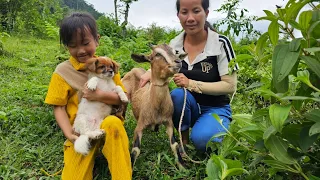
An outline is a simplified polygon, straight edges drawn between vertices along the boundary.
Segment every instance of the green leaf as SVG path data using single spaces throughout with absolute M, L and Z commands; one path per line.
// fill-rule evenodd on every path
M 287 126 L 283 128 L 282 133 L 282 137 L 283 137 L 287 140 L 292 144 L 295 146 L 299 146 L 299 142 L 300 134 L 302 128 L 301 124 L 291 124 L 287 125 Z
M 286 9 L 281 8 L 277 8 L 277 12 L 281 20 L 283 20 L 286 13 Z
M 253 115 L 247 114 L 234 114 L 236 115 L 232 115 L 232 118 L 236 124 L 238 124 L 241 128 L 246 127 L 254 124 L 251 122 L 252 116 Z
M 212 159 L 209 159 L 207 163 L 206 170 L 207 176 L 208 174 L 208 179 L 211 180 L 220 180 L 219 175 L 220 174 L 222 173 L 219 171 L 219 167 L 214 163 Z
M 311 34 L 315 39 L 316 37 L 316 39 L 320 37 L 319 32 L 319 30 L 316 30 L 320 28 L 320 22 L 319 20 L 317 21 L 312 23 L 308 31 L 308 35 L 310 36 Z
M 227 133 L 225 132 L 220 132 L 212 136 L 206 145 L 206 150 L 209 146 L 210 141 L 211 142 L 216 138 L 227 135 Z
M 272 54 L 269 54 L 260 58 L 259 56 L 259 61 L 265 64 L 271 59 L 272 59 Z
M 266 147 L 267 147 L 274 156 L 276 159 L 285 164 L 293 164 L 297 162 L 292 158 L 292 156 L 291 158 L 287 152 L 288 144 L 281 138 L 277 136 L 273 135 L 271 135 L 265 142 Z
M 8 120 L 7 115 L 5 112 L 1 111 L 0 112 L 0 119 L 5 120 L 3 121 L 7 121 Z
M 320 47 L 314 47 L 310 48 L 307 48 L 303 49 L 310 53 L 319 52 L 320 51 Z
M 272 135 L 276 134 L 277 130 L 272 126 L 269 126 L 266 131 L 265 131 L 263 135 L 263 139 L 266 140 Z
M 306 85 L 305 84 L 301 84 L 300 87 L 296 93 L 295 96 L 302 96 L 306 97 L 307 96 L 311 96 L 309 95 L 313 92 L 311 88 L 310 88 Z M 300 111 L 303 103 L 305 102 L 303 101 L 297 100 L 293 100 L 293 102 L 291 103 L 295 108 L 298 111 Z
M 274 21 L 275 19 L 272 17 L 265 16 L 263 17 L 259 17 L 257 20 L 257 21 L 264 20 Z
M 309 136 L 312 136 L 316 134 L 320 133 L 320 122 L 319 122 L 317 123 L 316 123 L 311 127 L 309 132 Z
M 282 45 L 277 45 L 275 48 L 272 61 L 272 72 L 275 83 L 280 83 L 283 79 L 287 77 L 296 63 L 298 59 L 299 55 L 299 52 L 294 52 L 290 51 L 289 46 L 288 44 L 280 44 Z
M 228 156 L 232 151 L 232 149 L 236 146 L 237 142 L 235 139 L 229 136 L 225 136 L 227 137 L 224 137 L 221 150 L 221 155 L 224 157 Z M 233 135 L 236 136 L 238 135 Z
M 302 30 L 301 26 L 294 20 L 290 20 L 289 23 L 292 27 L 298 30 Z
M 267 32 L 263 34 L 262 34 L 258 40 L 257 42 L 256 49 L 256 55 L 260 57 L 262 56 L 265 50 L 265 49 L 267 42 L 268 38 L 268 34 Z
M 310 112 L 304 115 L 304 118 L 305 116 L 308 120 L 316 122 L 320 122 L 320 109 L 315 109 Z
M 221 125 L 222 123 L 222 121 L 219 116 L 215 113 L 211 115 L 220 123 Z
M 281 171 L 290 171 L 295 173 L 299 173 L 300 172 L 294 169 L 289 165 L 286 164 L 279 161 L 273 160 L 263 160 L 263 162 L 272 167 L 273 168 L 274 168 Z
M 239 133 L 249 131 L 261 131 L 259 127 L 256 125 L 252 125 L 250 126 L 249 126 L 242 128 L 237 132 Z
M 311 0 L 297 1 L 297 2 L 292 0 L 290 1 L 286 4 L 285 10 L 286 8 L 286 16 L 284 18 L 284 23 L 287 24 L 288 24 L 288 22 L 292 19 L 296 19 L 298 14 L 299 14 L 300 10 L 308 3 L 312 1 Z
M 255 122 L 263 122 L 265 117 L 269 115 L 269 110 L 266 108 L 262 109 L 260 109 L 255 112 L 252 117 L 252 121 Z
M 268 17 L 272 17 L 276 18 L 276 17 L 271 11 L 267 10 L 263 10 L 266 14 Z
M 287 118 L 291 109 L 291 105 L 283 106 L 276 104 L 272 104 L 269 109 L 269 113 L 270 119 L 272 124 L 278 132 L 281 132 L 285 121 Z
M 273 90 L 278 93 L 284 93 L 288 91 L 289 87 L 289 80 L 288 76 L 286 77 L 282 80 L 283 81 L 278 82 L 277 83 L 275 79 L 272 79 L 272 87 L 274 87 L 274 89 Z
M 270 25 L 269 26 L 268 30 L 269 36 L 271 41 L 274 46 L 277 45 L 279 37 L 279 25 L 277 21 L 272 21 Z
M 299 142 L 301 150 L 306 153 L 307 151 L 308 153 L 308 150 L 313 144 L 317 139 L 317 135 L 309 136 L 310 128 L 310 126 L 305 126 L 307 127 L 303 127 L 300 133 L 300 137 Z
M 301 59 L 305 61 L 308 66 L 312 71 L 316 73 L 316 74 L 320 79 L 320 61 L 319 61 L 314 57 L 315 58 L 308 56 L 301 56 Z
M 290 44 L 289 45 L 289 50 L 295 52 L 299 51 L 300 50 L 301 42 L 302 38 L 297 38 L 293 40 L 292 40 Z
M 302 100 L 300 101 L 305 100 L 312 100 L 318 102 L 320 102 L 320 98 L 315 98 L 300 96 L 287 96 L 283 98 L 280 99 L 285 100 Z
M 281 97 L 270 90 L 268 89 L 257 89 L 252 92 L 258 92 L 264 95 L 266 95 L 272 97 L 273 97 L 280 100 L 281 98 Z
M 248 54 L 240 54 L 236 56 L 236 61 L 240 61 L 250 59 L 254 58 L 253 57 L 253 56 Z
M 302 29 L 305 31 L 309 28 L 311 19 L 312 19 L 312 11 L 305 11 L 301 13 L 299 17 L 299 23 Z
M 227 176 L 232 177 L 230 176 L 240 175 L 244 173 L 249 174 L 249 172 L 242 168 L 231 168 L 233 169 L 228 169 L 225 174 L 225 177 L 229 177 Z
M 263 131 L 256 125 L 251 125 L 240 129 L 237 133 L 242 133 L 247 132 L 254 136 L 258 138 L 262 138 L 263 134 Z
M 307 70 L 303 70 L 305 71 L 298 71 L 297 76 L 297 78 L 296 79 L 304 83 L 310 87 L 314 87 L 313 86 L 310 81 L 309 77 L 310 77 L 309 71 Z
M 307 177 L 311 180 L 320 180 L 320 178 L 312 175 L 310 175 Z

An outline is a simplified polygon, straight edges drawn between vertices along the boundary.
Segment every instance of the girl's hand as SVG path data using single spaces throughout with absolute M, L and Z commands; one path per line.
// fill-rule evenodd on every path
M 99 101 L 97 100 L 101 99 L 101 95 L 100 97 L 102 91 L 99 89 L 97 89 L 93 91 L 88 89 L 87 86 L 86 84 L 82 92 L 83 94 L 83 98 L 85 98 L 90 101 Z
M 74 143 L 74 142 L 78 137 L 78 136 L 74 134 L 71 134 L 65 137 L 71 142 Z
M 176 85 L 180 87 L 188 87 L 189 83 L 189 79 L 182 73 L 176 73 L 178 74 L 174 74 L 173 79 Z
M 143 87 L 147 84 L 146 83 L 150 81 L 151 77 L 151 72 L 149 71 L 148 70 L 145 74 L 141 75 L 140 79 L 139 88 Z

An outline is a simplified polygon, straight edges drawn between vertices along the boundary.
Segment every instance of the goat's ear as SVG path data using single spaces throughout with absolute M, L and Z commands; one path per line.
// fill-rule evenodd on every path
M 150 60 L 147 56 L 143 55 L 131 54 L 131 58 L 135 61 L 139 63 L 146 62 L 150 62 Z
M 186 53 L 184 54 L 179 54 L 178 58 L 182 60 L 189 54 Z
M 112 59 L 114 73 L 117 74 L 119 71 L 120 65 L 116 62 L 113 60 Z
M 88 69 L 93 72 L 96 70 L 96 66 L 97 66 L 99 62 L 97 58 L 92 58 L 86 61 L 87 70 Z

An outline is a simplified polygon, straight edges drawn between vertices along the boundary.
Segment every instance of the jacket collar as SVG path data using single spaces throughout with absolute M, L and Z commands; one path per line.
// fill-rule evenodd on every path
M 220 48 L 221 44 L 219 41 L 219 34 L 215 32 L 208 28 L 208 35 L 206 44 L 204 50 L 204 55 L 209 56 L 216 56 L 221 54 L 221 52 Z M 183 44 L 185 35 L 185 31 L 183 31 L 170 42 L 170 46 L 175 50 L 177 54 L 184 54 L 185 52 L 183 49 Z

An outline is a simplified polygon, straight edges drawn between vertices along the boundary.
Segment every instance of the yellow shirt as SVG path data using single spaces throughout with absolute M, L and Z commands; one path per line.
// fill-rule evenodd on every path
M 46 97 L 45 102 L 46 103 L 52 105 L 62 106 L 66 106 L 66 111 L 68 115 L 71 124 L 73 124 L 78 109 L 79 99 L 78 94 L 78 90 L 75 89 L 70 86 L 63 77 L 61 77 L 58 73 L 54 72 L 51 79 Z M 71 57 L 70 58 L 69 60 L 74 69 L 80 73 L 80 71 L 85 69 L 85 64 L 83 63 L 78 62 L 75 58 Z M 120 74 L 120 72 L 113 77 L 115 84 L 121 86 L 124 91 L 125 91 L 125 89 L 121 81 Z

